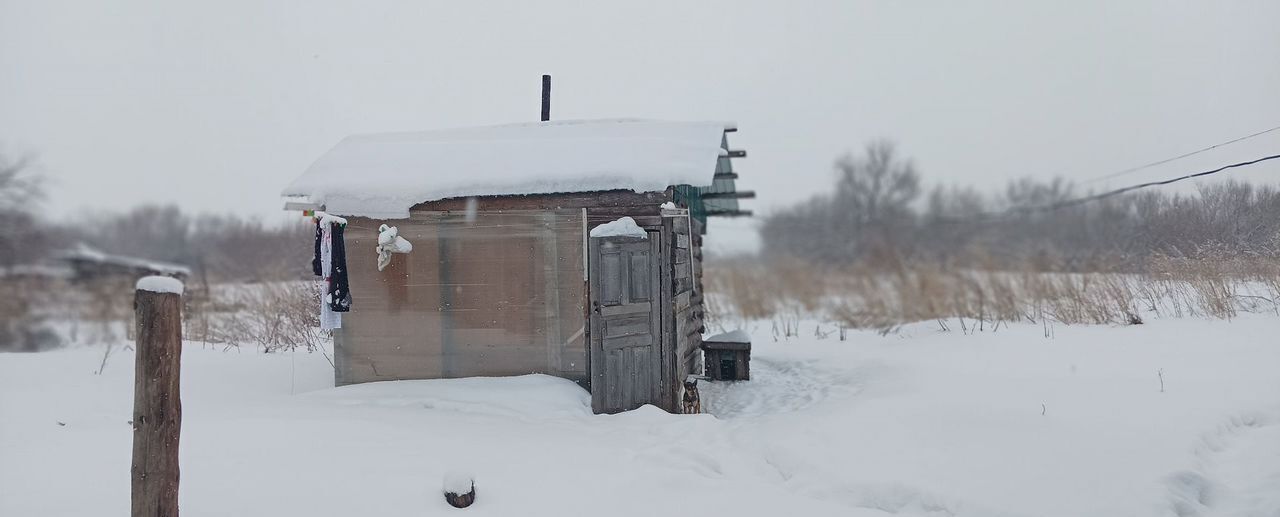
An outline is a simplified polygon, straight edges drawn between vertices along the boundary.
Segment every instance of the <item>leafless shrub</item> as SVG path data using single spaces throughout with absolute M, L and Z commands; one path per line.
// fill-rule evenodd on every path
M 308 351 L 323 351 L 323 344 L 328 338 L 327 333 L 319 329 L 320 284 L 314 282 L 298 281 L 220 286 L 206 297 L 188 300 L 185 322 L 188 339 L 228 347 L 237 347 L 243 344 L 253 344 L 268 353 L 300 349 Z

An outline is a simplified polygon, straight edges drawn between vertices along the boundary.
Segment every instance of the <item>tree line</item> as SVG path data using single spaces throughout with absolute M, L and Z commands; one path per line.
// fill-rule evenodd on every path
M 901 156 L 892 143 L 881 141 L 868 144 L 861 153 L 844 155 L 835 162 L 835 185 L 830 191 L 765 216 L 760 229 L 765 257 L 771 259 L 797 259 L 825 265 L 890 265 L 922 261 L 965 267 L 1033 267 L 1039 270 L 1138 270 L 1153 256 L 1187 258 L 1215 256 L 1280 258 L 1280 190 L 1274 185 L 1257 185 L 1235 181 L 1205 182 L 1192 194 L 1145 190 L 1052 210 L 1035 210 L 1089 194 L 1061 177 L 1049 180 L 1019 179 L 992 193 L 962 186 L 923 187 L 922 176 L 910 159 Z
M 304 278 L 309 274 L 313 229 L 301 221 L 297 224 L 268 225 L 256 220 L 231 214 L 196 214 L 184 211 L 176 205 L 143 205 L 121 213 L 92 214 L 75 223 L 61 223 L 40 216 L 37 209 L 45 194 L 45 185 L 30 170 L 30 161 L 7 159 L 0 155 L 0 216 L 6 223 L 0 226 L 0 267 L 38 263 L 49 260 L 59 252 L 81 242 L 107 253 L 180 264 L 189 267 L 198 281 L 259 281 Z

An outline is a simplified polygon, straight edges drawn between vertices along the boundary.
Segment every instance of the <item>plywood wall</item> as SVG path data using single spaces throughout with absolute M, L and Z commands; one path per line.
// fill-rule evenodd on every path
M 377 271 L 375 250 L 378 221 L 360 218 L 350 219 L 346 234 L 353 307 L 336 334 L 337 382 L 343 384 L 381 380 L 513 375 L 543 373 L 584 381 L 587 375 L 586 346 L 583 333 L 585 297 L 581 210 L 514 210 L 465 212 L 415 211 L 409 220 L 390 221 L 414 247 L 412 254 L 396 255 L 388 268 Z

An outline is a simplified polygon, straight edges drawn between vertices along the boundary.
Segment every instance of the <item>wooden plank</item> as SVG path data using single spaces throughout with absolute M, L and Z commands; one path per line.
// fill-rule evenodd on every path
M 718 350 L 741 351 L 745 351 L 750 350 L 751 346 L 750 342 L 713 342 L 705 341 L 701 343 L 704 350 Z
M 588 228 L 592 229 L 599 225 L 611 222 L 621 217 L 631 217 L 636 223 L 640 227 L 650 230 L 656 230 L 660 228 L 664 219 L 670 219 L 659 216 L 653 216 L 639 215 L 634 212 L 627 210 L 605 215 L 601 215 L 593 210 L 591 215 L 588 219 Z
M 753 216 L 753 212 L 750 210 L 707 210 L 706 215 L 713 217 L 749 217 Z
M 668 407 L 664 408 L 671 412 L 679 412 L 680 404 L 679 396 L 682 379 L 679 374 L 674 358 L 679 345 L 676 341 L 676 324 L 675 311 L 673 307 L 674 299 L 672 290 L 673 286 L 671 277 L 672 261 L 671 253 L 675 249 L 671 245 L 674 232 L 674 218 L 663 218 L 658 251 L 661 258 L 659 276 L 660 294 L 661 334 L 660 359 L 661 369 L 660 374 L 662 381 L 660 398 Z
M 696 335 L 692 337 L 692 347 L 694 352 L 691 356 L 692 365 L 691 369 L 691 373 L 700 374 L 705 374 L 705 360 L 700 348 L 701 342 L 701 335 Z
M 675 306 L 676 310 L 682 311 L 691 307 L 692 304 L 691 291 L 686 291 L 675 294 Z
M 702 199 L 754 199 L 757 194 L 753 191 L 747 191 L 720 192 L 706 192 L 701 194 Z
M 692 259 L 690 250 L 686 249 L 682 249 L 676 248 L 674 251 L 674 262 L 677 266 L 682 265 L 688 264 Z
M 563 311 L 561 305 L 562 280 L 560 275 L 561 269 L 560 251 L 561 247 L 557 241 L 557 235 L 553 227 L 556 222 L 554 213 L 544 211 L 539 218 L 542 224 L 539 239 L 542 245 L 542 264 L 545 266 L 539 269 L 543 280 L 543 294 L 546 298 L 542 316 L 545 318 L 542 328 L 545 333 L 546 345 L 546 365 L 557 368 L 564 364 L 563 349 L 563 337 L 561 333 L 560 317 Z M 577 275 L 568 275 L 573 279 Z
M 607 407 L 618 403 L 616 393 L 619 387 L 608 383 L 605 374 L 607 368 L 621 368 L 618 359 L 611 354 L 606 355 L 600 344 L 602 332 L 602 325 L 601 318 L 593 312 L 589 318 L 589 349 L 591 395 L 593 412 L 599 414 Z M 599 303 L 596 299 L 601 291 L 600 282 L 600 274 L 589 274 L 589 291 L 590 307 L 594 307 Z M 599 254 L 599 240 L 590 238 L 589 251 L 589 261 L 596 261 Z

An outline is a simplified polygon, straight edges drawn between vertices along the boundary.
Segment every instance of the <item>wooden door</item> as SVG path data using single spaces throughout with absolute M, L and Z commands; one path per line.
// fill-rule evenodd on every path
M 624 237 L 599 237 L 590 239 L 589 277 L 590 281 L 591 390 L 593 410 L 597 413 L 612 413 L 634 409 L 646 403 L 664 407 L 662 400 L 660 328 L 659 233 L 648 231 L 648 238 Z

